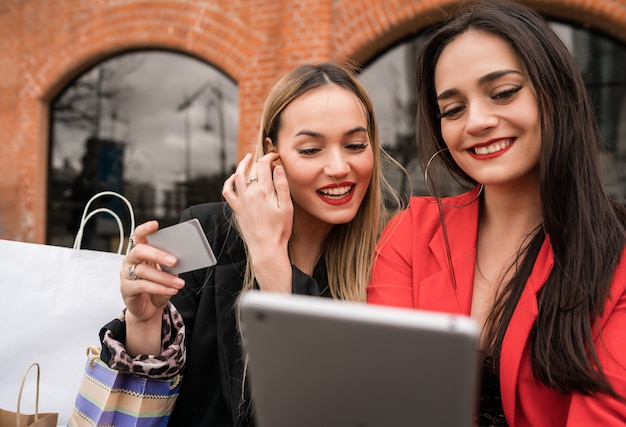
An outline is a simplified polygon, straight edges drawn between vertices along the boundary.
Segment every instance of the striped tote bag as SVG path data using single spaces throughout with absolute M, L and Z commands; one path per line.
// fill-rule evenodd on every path
M 168 380 L 152 379 L 121 372 L 110 368 L 100 359 L 99 348 L 95 347 L 88 347 L 88 358 L 84 374 L 69 422 L 68 427 L 108 426 L 123 427 L 166 427 L 179 393 L 181 375 Z

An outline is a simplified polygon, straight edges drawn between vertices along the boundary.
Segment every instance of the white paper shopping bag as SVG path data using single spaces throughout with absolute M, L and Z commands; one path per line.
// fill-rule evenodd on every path
M 0 291 L 3 320 L 0 324 L 0 341 L 3 349 L 0 353 L 0 407 L 13 407 L 24 368 L 34 362 L 38 363 L 46 374 L 41 380 L 40 391 L 43 412 L 59 412 L 59 424 L 66 425 L 83 376 L 86 347 L 99 343 L 99 329 L 118 315 L 124 307 L 119 288 L 122 254 L 4 240 L 0 240 Z M 32 412 L 33 408 L 24 407 L 24 412 Z M 85 214 L 82 222 L 89 220 L 90 216 Z M 80 238 L 74 245 L 80 246 Z M 131 222 L 134 230 L 134 217 Z

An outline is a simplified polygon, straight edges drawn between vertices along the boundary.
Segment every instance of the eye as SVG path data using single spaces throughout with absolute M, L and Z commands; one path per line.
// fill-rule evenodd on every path
M 495 100 L 506 101 L 513 98 L 523 87 L 523 85 L 520 85 L 502 90 L 495 93 L 492 98 Z
M 346 144 L 345 148 L 349 151 L 352 151 L 357 152 L 365 150 L 369 145 L 369 143 L 357 142 L 353 142 Z
M 457 117 L 465 110 L 465 106 L 461 104 L 452 104 L 451 106 L 447 106 L 443 111 L 438 114 L 438 117 L 441 119 L 446 118 L 453 119 Z
M 321 150 L 317 148 L 302 148 L 297 150 L 298 154 L 305 156 L 311 156 L 318 153 Z

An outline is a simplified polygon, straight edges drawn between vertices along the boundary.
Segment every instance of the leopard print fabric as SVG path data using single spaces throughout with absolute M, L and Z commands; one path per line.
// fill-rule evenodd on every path
M 180 374 L 185 364 L 186 359 L 185 336 L 185 329 L 182 317 L 171 303 L 167 304 L 163 314 L 163 326 L 161 347 L 162 351 L 160 355 L 140 355 L 132 357 L 126 352 L 125 345 L 114 338 L 111 331 L 107 330 L 102 341 L 109 349 L 111 356 L 109 360 L 105 362 L 113 369 L 123 372 L 135 374 L 145 377 L 156 379 L 167 379 L 172 378 Z M 119 317 L 120 322 L 125 322 L 125 309 Z

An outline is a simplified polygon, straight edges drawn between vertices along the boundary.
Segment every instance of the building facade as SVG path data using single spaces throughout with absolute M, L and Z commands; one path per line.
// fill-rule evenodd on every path
M 85 1 L 78 0 L 2 0 L 0 6 L 0 238 L 41 243 L 46 242 L 46 212 L 48 199 L 50 103 L 67 84 L 89 68 L 105 59 L 127 51 L 146 49 L 164 49 L 184 53 L 209 63 L 222 71 L 237 83 L 239 90 L 238 154 L 246 153 L 255 140 L 264 97 L 276 76 L 300 63 L 333 60 L 341 62 L 367 63 L 399 41 L 439 21 L 459 1 L 443 0 L 100 0 Z M 536 0 L 524 2 L 547 17 L 590 28 L 626 44 L 626 0 Z

